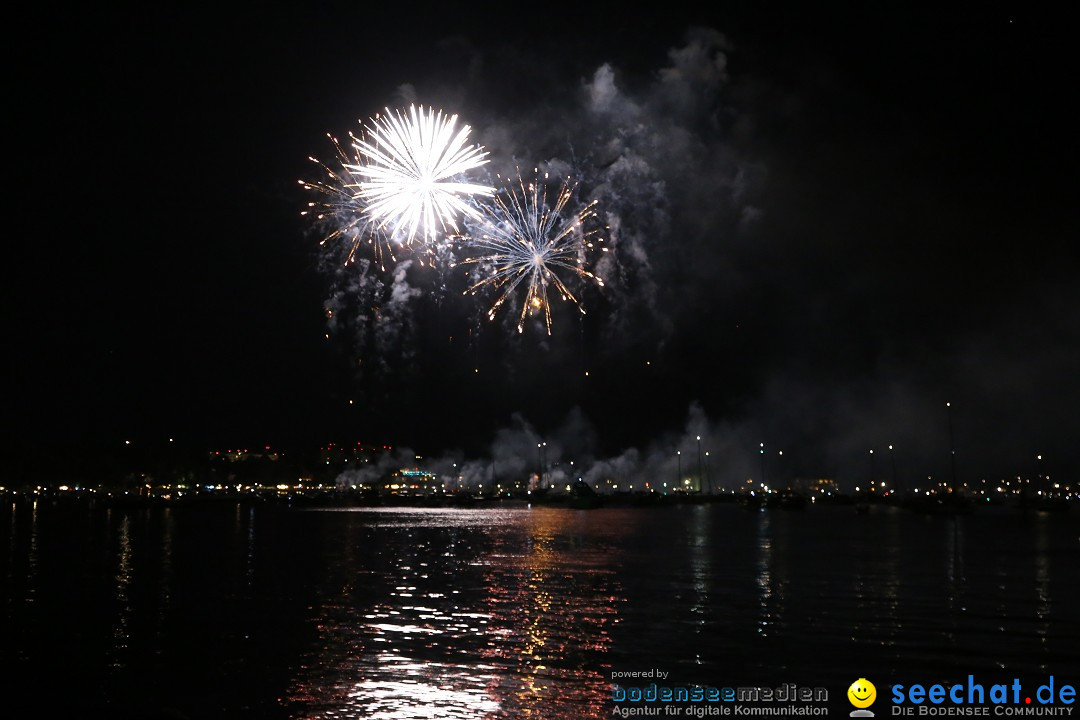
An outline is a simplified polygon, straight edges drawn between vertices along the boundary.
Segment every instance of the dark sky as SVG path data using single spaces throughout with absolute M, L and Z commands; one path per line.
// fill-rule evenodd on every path
M 738 467 L 761 440 L 788 448 L 792 474 L 841 474 L 865 462 L 865 449 L 896 442 L 912 472 L 941 472 L 950 418 L 966 474 L 1022 473 L 1038 451 L 1063 471 L 1076 468 L 1080 303 L 1075 258 L 1075 115 L 1069 112 L 1077 68 L 1067 22 L 1030 4 L 983 3 L 961 11 L 932 4 L 718 3 L 694 12 L 666 2 L 641 15 L 611 3 L 559 14 L 540 6 L 454 6 L 429 15 L 414 5 L 332 2 L 276 8 L 230 3 L 198 8 L 176 2 L 130 13 L 106 8 L 44 11 L 14 30 L 8 101 L 16 199 L 9 207 L 7 286 L 9 448 L 14 451 L 67 447 L 90 453 L 172 437 L 196 447 L 353 441 L 407 445 L 425 453 L 485 453 L 498 429 L 523 425 L 564 435 L 584 424 L 592 457 L 612 457 L 631 447 L 660 454 L 700 431 Z M 413 269 L 406 282 L 421 294 L 402 309 L 400 342 L 386 351 L 357 338 L 362 313 L 346 294 L 331 328 L 323 310 L 349 279 L 326 271 L 297 180 L 313 177 L 309 156 L 330 159 L 328 132 L 342 137 L 363 118 L 413 99 L 458 113 L 499 166 L 570 164 L 617 229 L 625 268 L 609 293 L 589 296 L 587 316 L 559 313 L 550 339 L 531 324 L 520 337 L 497 321 L 470 336 L 477 306 L 430 290 L 438 281 Z

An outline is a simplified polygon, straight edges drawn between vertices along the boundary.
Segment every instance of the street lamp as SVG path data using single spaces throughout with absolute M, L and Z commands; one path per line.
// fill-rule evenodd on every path
M 765 457 L 764 444 L 763 441 L 760 445 L 761 473 L 761 483 L 763 487 L 765 484 Z
M 676 481 L 675 485 L 678 486 L 681 480 L 681 450 L 677 450 L 677 474 Z
M 704 454 L 705 458 L 705 465 L 704 465 L 707 481 L 708 479 L 708 485 L 710 489 L 710 494 L 712 494 L 712 489 L 711 480 L 708 474 L 708 467 L 707 463 L 708 461 L 709 453 L 707 450 Z
M 893 445 L 889 445 L 888 447 L 890 455 L 890 462 L 892 474 L 892 482 L 893 484 L 892 491 L 896 492 L 898 488 L 896 471 L 895 460 L 893 449 L 894 451 Z
M 874 450 L 870 448 L 869 452 L 870 460 L 870 483 L 871 489 L 874 485 L 875 470 L 874 457 Z
M 697 437 L 698 470 L 698 491 L 700 492 L 702 484 L 703 474 L 703 460 L 701 446 L 701 439 L 699 435 Z M 710 495 L 711 493 L 711 486 L 710 488 Z
M 950 452 L 952 488 L 955 489 L 957 485 L 955 451 L 953 431 L 951 417 L 951 403 L 946 401 L 947 418 Z

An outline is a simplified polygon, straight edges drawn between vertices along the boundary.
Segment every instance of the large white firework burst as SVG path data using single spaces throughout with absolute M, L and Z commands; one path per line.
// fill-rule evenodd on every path
M 343 165 L 357 182 L 356 199 L 363 204 L 363 213 L 375 228 L 399 243 L 410 245 L 418 236 L 429 245 L 435 243 L 440 235 L 458 231 L 457 219 L 462 216 L 477 217 L 478 213 L 469 201 L 472 197 L 491 195 L 493 188 L 464 180 L 465 173 L 486 163 L 486 153 L 481 146 L 468 144 L 470 125 L 457 126 L 458 115 L 444 115 L 441 110 L 410 107 L 407 115 L 387 109 L 386 114 L 374 117 L 362 136 L 353 141 L 359 158 Z
M 517 331 L 522 333 L 526 316 L 530 313 L 542 313 L 547 331 L 551 335 L 552 319 L 548 293 L 552 288 L 566 301 L 572 302 L 583 315 L 584 306 L 569 284 L 572 279 L 594 283 L 603 288 L 603 280 L 587 268 L 589 255 L 595 250 L 607 252 L 593 201 L 574 214 L 566 211 L 577 187 L 567 179 L 561 182 L 554 202 L 549 204 L 547 190 L 547 175 L 526 185 L 520 176 L 504 190 L 495 195 L 492 202 L 482 206 L 483 216 L 477 229 L 466 240 L 466 251 L 473 254 L 460 262 L 477 264 L 482 277 L 466 289 L 465 293 L 475 293 L 486 287 L 494 288 L 498 295 L 487 315 L 493 320 L 500 307 L 524 284 L 525 294 L 517 324 Z

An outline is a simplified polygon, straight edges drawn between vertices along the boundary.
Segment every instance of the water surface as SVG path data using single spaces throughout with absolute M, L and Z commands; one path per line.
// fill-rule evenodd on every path
M 1080 678 L 1080 524 L 1071 513 L 1026 513 L 1003 509 L 956 517 L 924 516 L 881 506 L 859 515 L 850 508 L 749 512 L 732 505 L 580 510 L 545 508 L 307 510 L 249 505 L 128 509 L 57 505 L 39 501 L 0 510 L 0 538 L 6 542 L 2 568 L 4 693 L 10 708 L 43 707 L 84 713 L 101 709 L 112 717 L 261 718 L 610 718 L 612 671 L 662 669 L 678 684 L 828 686 L 839 695 L 856 676 L 941 682 L 997 673 Z

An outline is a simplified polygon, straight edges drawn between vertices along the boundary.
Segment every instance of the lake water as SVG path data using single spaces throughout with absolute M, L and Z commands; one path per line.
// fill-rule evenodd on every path
M 246 505 L 125 509 L 39 503 L 0 508 L 3 685 L 10 718 L 34 710 L 125 718 L 604 718 L 612 716 L 612 672 L 663 670 L 671 684 L 825 686 L 840 699 L 854 678 L 877 678 L 878 687 L 906 677 L 938 682 L 1002 675 L 1080 679 L 1080 514 L 1000 509 L 957 517 L 920 515 L 880 505 L 861 515 L 848 506 L 751 512 L 730 504 L 655 508 L 309 509 Z

